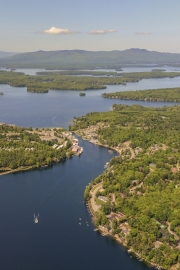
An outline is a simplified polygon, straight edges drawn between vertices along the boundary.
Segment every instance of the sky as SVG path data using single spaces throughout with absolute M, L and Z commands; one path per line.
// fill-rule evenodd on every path
M 0 0 L 0 51 L 13 52 L 28 52 L 42 50 L 50 51 L 51 50 L 68 50 L 77 49 L 93 51 L 102 51 L 123 50 L 131 48 L 140 48 L 154 51 L 180 53 L 180 18 L 179 14 L 180 8 L 180 0 L 89 0 L 5 0 Z

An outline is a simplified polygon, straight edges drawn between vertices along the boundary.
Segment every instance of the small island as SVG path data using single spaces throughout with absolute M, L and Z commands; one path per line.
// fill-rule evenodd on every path
M 80 92 L 79 95 L 80 96 L 85 96 L 86 94 L 84 92 Z
M 69 90 L 82 91 L 92 89 L 90 90 L 97 89 L 95 90 L 106 89 L 106 85 L 125 85 L 130 82 L 138 82 L 143 79 L 157 78 L 172 78 L 180 76 L 180 72 L 142 72 L 122 73 L 120 72 L 114 75 L 110 72 L 105 72 L 106 76 L 102 76 L 92 73 L 92 76 L 83 76 L 83 74 L 76 76 L 77 72 L 70 72 L 74 75 L 69 75 L 70 71 L 52 72 L 48 72 L 36 73 L 39 75 L 25 75 L 24 73 L 20 72 L 7 71 L 1 70 L 0 73 L 0 84 L 7 84 L 14 87 L 26 87 L 28 92 L 37 93 L 48 93 L 49 90 Z
M 0 92 L 0 95 L 3 95 L 3 92 Z
M 163 69 L 152 69 L 152 72 L 165 72 L 167 70 Z

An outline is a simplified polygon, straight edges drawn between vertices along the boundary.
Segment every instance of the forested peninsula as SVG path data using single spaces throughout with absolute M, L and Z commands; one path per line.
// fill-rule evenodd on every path
M 130 100 L 149 101 L 168 102 L 180 102 L 180 88 L 167 88 L 163 89 L 153 89 L 145 90 L 127 91 L 111 93 L 106 93 L 102 94 L 102 97 L 107 98 L 117 99 L 126 100 Z
M 78 145 L 77 141 L 71 133 L 61 128 L 48 128 L 38 129 L 26 128 L 18 127 L 14 125 L 8 125 L 4 123 L 0 123 L 0 175 L 17 171 L 28 170 L 34 168 L 43 168 L 48 166 L 56 162 L 59 162 L 66 159 L 66 158 L 70 158 L 73 154 L 79 154 L 83 150 Z M 76 146 L 72 145 L 76 144 Z
M 110 163 L 105 165 L 106 170 L 89 184 L 85 191 L 84 196 L 94 216 L 96 227 L 105 234 L 109 234 L 125 246 L 140 259 L 159 269 L 178 269 L 180 265 L 180 154 L 180 123 L 179 119 L 180 111 L 180 106 L 157 108 L 147 108 L 137 105 L 130 106 L 124 105 L 113 105 L 113 111 L 98 113 L 90 113 L 85 116 L 74 118 L 74 124 L 70 126 L 70 130 L 75 132 L 84 139 L 91 141 L 93 143 L 116 149 L 120 155 L 111 159 Z
M 180 76 L 180 72 L 145 72 L 123 73 L 117 73 L 115 71 L 113 76 L 112 73 L 108 74 L 108 72 L 104 72 L 104 76 L 101 77 L 95 76 L 94 72 L 91 72 L 92 76 L 79 76 L 71 75 L 73 71 L 65 72 L 67 73 L 61 72 L 52 72 L 52 75 L 49 71 L 46 76 L 46 72 L 43 72 L 44 75 L 40 75 L 30 76 L 20 72 L 6 71 L 0 70 L 0 84 L 7 84 L 14 87 L 27 87 L 27 91 L 31 92 L 40 93 L 47 93 L 50 89 L 63 90 L 76 90 L 101 89 L 105 89 L 107 85 L 117 85 L 119 84 L 126 85 L 127 82 L 138 82 L 143 79 L 158 78 L 165 78 L 167 77 L 172 78 Z M 82 75 L 80 71 L 79 75 Z

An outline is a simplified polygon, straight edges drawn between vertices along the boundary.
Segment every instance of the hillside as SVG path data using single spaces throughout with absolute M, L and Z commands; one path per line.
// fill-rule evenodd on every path
M 130 64 L 131 65 L 140 64 L 138 65 L 149 64 L 175 64 L 180 63 L 180 54 L 172 53 L 162 53 L 154 51 L 148 51 L 144 49 L 136 49 L 135 48 L 122 51 L 98 51 L 70 50 L 48 51 L 38 51 L 34 52 L 22 53 L 10 57 L 5 59 L 0 59 L 0 67 L 4 66 L 12 68 L 33 68 L 66 69 L 94 68 L 100 67 L 107 68 L 119 68 L 124 65 Z
M 12 52 L 8 52 L 0 51 L 0 59 L 3 58 L 11 57 L 12 56 L 18 53 Z

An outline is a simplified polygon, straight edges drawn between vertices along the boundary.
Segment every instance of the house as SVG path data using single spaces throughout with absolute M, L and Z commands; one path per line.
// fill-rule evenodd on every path
M 98 196 L 98 199 L 106 203 L 108 201 L 108 197 L 102 196 Z
M 53 147 L 55 149 L 59 146 L 56 144 L 54 144 Z
M 61 145 L 56 148 L 58 150 L 63 148 L 65 146 Z
M 77 153 L 78 152 L 78 148 L 77 147 L 73 147 L 72 150 L 73 153 Z

